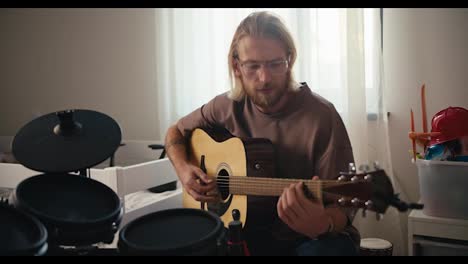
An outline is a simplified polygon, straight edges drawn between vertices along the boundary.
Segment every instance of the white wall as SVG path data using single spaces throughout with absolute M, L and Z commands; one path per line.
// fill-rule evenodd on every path
M 411 163 L 410 153 L 411 144 L 408 138 L 408 133 L 410 129 L 410 107 L 415 111 L 416 130 L 422 131 L 420 89 L 424 82 L 426 86 L 426 99 L 429 130 L 432 116 L 438 111 L 449 106 L 461 106 L 468 109 L 468 9 L 384 9 L 384 36 L 385 99 L 390 115 L 389 121 L 390 129 L 390 140 L 394 173 L 401 183 L 405 192 L 412 201 L 417 201 L 419 197 L 419 186 L 416 167 Z
M 91 109 L 110 115 L 121 125 L 124 139 L 159 140 L 158 118 L 156 108 L 155 63 L 155 29 L 153 9 L 0 9 L 0 136 L 14 135 L 20 127 L 38 116 L 59 110 L 74 108 Z

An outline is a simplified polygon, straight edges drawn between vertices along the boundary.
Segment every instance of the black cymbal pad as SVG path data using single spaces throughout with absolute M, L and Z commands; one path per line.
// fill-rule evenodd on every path
M 33 170 L 49 173 L 59 173 L 76 171 L 92 167 L 102 162 L 112 156 L 119 146 L 121 142 L 122 136 L 120 127 L 116 121 L 107 115 L 91 110 L 66 110 L 48 114 L 40 117 L 28 123 L 17 132 L 12 144 L 12 152 L 16 159 L 23 165 Z

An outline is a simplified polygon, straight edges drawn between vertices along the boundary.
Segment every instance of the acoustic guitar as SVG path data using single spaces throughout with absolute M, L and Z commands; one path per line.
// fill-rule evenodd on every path
M 370 171 L 356 172 L 354 166 L 350 163 L 350 171 L 341 173 L 336 180 L 311 180 L 278 178 L 274 177 L 274 150 L 271 141 L 259 138 L 243 139 L 229 135 L 212 133 L 198 128 L 192 131 L 189 141 L 189 158 L 191 163 L 201 168 L 209 177 L 213 177 L 216 181 L 220 197 L 219 201 L 212 203 L 198 202 L 184 190 L 183 195 L 183 206 L 187 208 L 196 208 L 211 211 L 219 216 L 227 227 L 233 219 L 233 210 L 237 209 L 240 213 L 240 220 L 244 226 L 247 219 L 247 209 L 249 196 L 280 196 L 285 188 L 300 181 L 305 183 L 305 193 L 323 203 L 325 196 L 329 203 L 331 198 L 340 206 L 359 208 L 376 212 L 380 215 L 385 213 L 389 206 L 393 206 L 402 211 L 412 208 L 420 209 L 423 205 L 415 204 L 407 204 L 398 199 L 398 195 L 394 195 L 392 184 L 385 172 L 377 167 Z

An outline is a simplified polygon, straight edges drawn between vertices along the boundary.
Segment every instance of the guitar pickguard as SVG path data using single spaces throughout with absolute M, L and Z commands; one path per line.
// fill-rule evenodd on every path
M 201 209 L 203 210 L 207 210 L 214 213 L 219 216 L 225 215 L 231 205 L 232 200 L 234 195 L 230 194 L 229 193 L 227 201 L 226 199 L 220 202 L 208 203 L 201 203 Z

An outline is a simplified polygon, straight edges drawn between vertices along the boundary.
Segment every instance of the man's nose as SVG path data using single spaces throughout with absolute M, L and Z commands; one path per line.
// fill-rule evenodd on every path
M 265 83 L 270 81 L 272 77 L 272 75 L 269 68 L 265 65 L 262 65 L 262 68 L 261 66 L 258 73 L 259 75 L 259 79 L 261 82 L 265 82 Z

